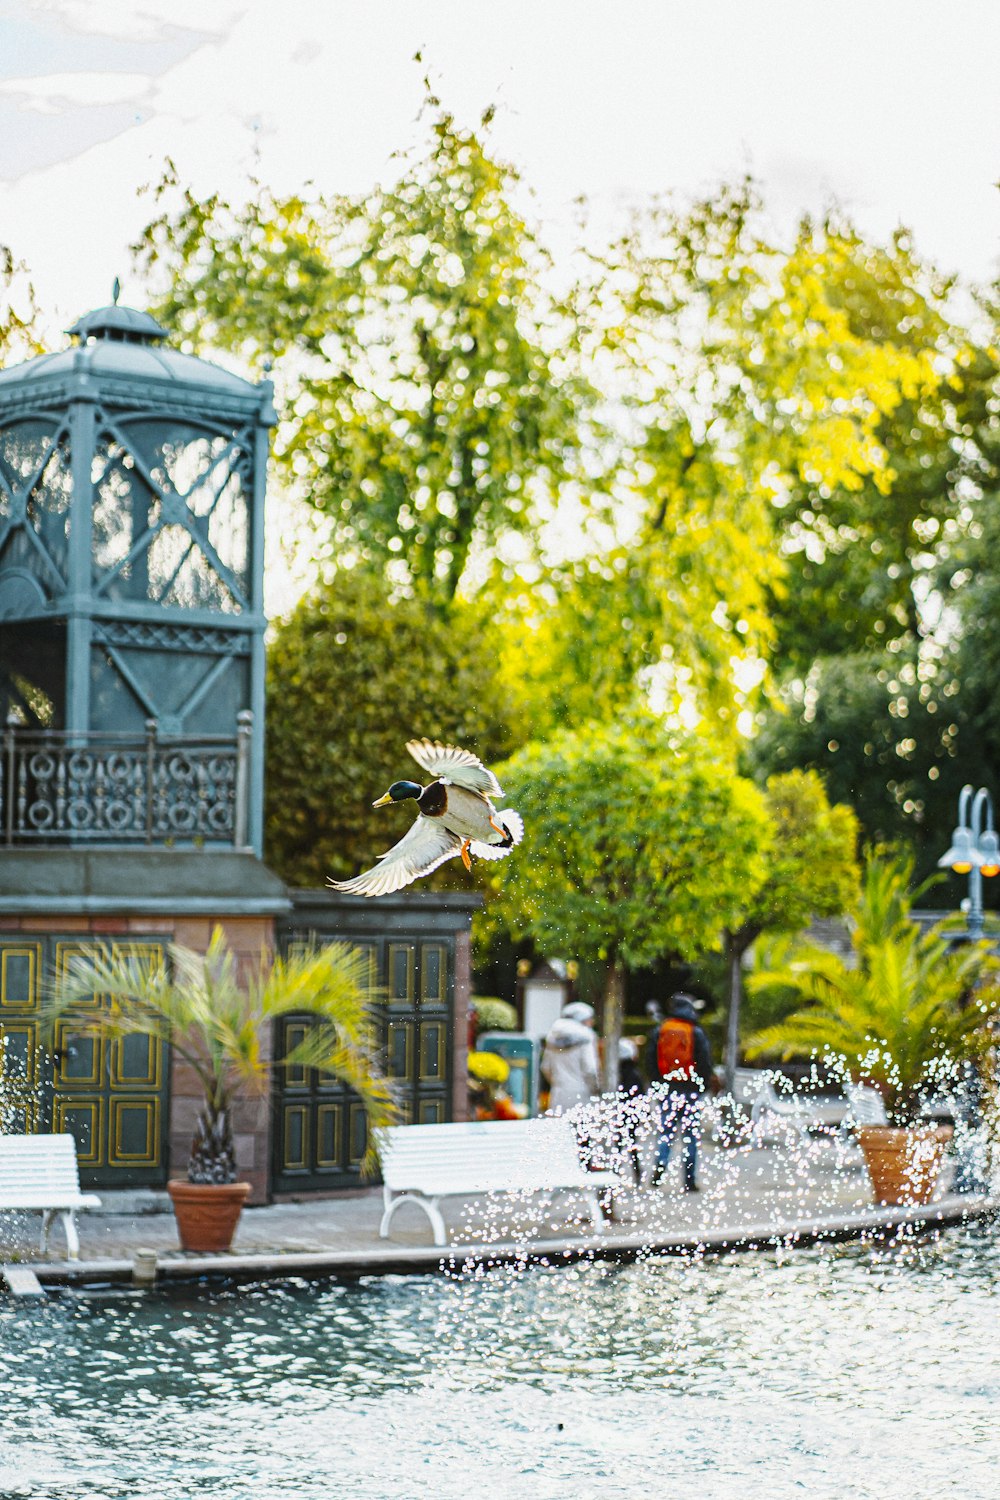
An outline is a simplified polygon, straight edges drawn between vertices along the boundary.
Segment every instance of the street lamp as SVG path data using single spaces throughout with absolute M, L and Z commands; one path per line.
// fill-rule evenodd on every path
M 974 793 L 971 785 L 965 785 L 960 795 L 957 826 L 953 833 L 950 849 L 938 860 L 938 865 L 969 876 L 969 895 L 966 913 L 967 934 L 970 941 L 976 941 L 983 936 L 984 918 L 982 898 L 982 878 L 1000 875 L 1000 844 L 994 825 L 993 799 L 984 787 Z

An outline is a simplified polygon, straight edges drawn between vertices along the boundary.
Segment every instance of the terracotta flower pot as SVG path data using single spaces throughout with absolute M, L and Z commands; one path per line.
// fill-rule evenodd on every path
M 939 1173 L 945 1147 L 953 1132 L 951 1126 L 925 1126 L 906 1128 L 883 1126 L 858 1127 L 857 1136 L 866 1162 L 876 1201 L 888 1205 L 927 1204 L 932 1197 Z
M 183 1179 L 168 1181 L 167 1187 L 173 1206 L 182 1248 L 190 1251 L 213 1252 L 229 1250 L 244 1203 L 250 1191 L 250 1184 L 243 1182 L 224 1184 L 196 1184 Z

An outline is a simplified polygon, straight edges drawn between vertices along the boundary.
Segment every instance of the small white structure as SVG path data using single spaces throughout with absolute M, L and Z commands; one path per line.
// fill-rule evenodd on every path
M 884 1101 L 879 1091 L 873 1087 L 848 1083 L 845 1089 L 848 1105 L 848 1109 L 844 1122 L 844 1126 L 885 1126 L 888 1122 Z
M 524 1032 L 539 1038 L 546 1036 L 573 992 L 564 963 L 560 960 L 542 960 L 533 966 L 528 974 L 519 979 L 520 1003 Z

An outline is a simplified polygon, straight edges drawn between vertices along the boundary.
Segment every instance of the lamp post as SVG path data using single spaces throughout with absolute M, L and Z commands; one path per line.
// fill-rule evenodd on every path
M 969 895 L 965 908 L 967 940 L 974 943 L 983 937 L 984 915 L 982 897 L 982 880 L 1000 875 L 1000 846 L 994 824 L 993 802 L 988 791 L 982 787 L 974 793 L 971 785 L 965 785 L 960 793 L 958 819 L 949 850 L 938 860 L 938 865 L 969 876 Z M 956 1124 L 962 1126 L 962 1144 L 957 1147 L 957 1169 L 952 1191 L 961 1193 L 989 1191 L 982 1165 L 978 1160 L 975 1139 L 981 1120 L 979 1104 L 979 1082 L 974 1068 L 967 1063 L 956 1081 L 953 1106 Z
M 938 865 L 969 876 L 969 894 L 966 912 L 967 935 L 970 942 L 982 938 L 984 927 L 984 915 L 982 897 L 982 879 L 1000 875 L 1000 843 L 995 829 L 993 805 L 989 792 L 983 787 L 974 792 L 971 785 L 966 785 L 960 794 L 957 826 L 954 830 L 950 848 L 938 861 Z

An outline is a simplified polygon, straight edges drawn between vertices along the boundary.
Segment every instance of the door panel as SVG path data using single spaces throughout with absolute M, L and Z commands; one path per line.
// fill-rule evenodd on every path
M 31 943 L 0 940 L 0 1040 L 2 1044 L 2 1108 L 4 1129 L 20 1131 L 68 1131 L 76 1137 L 82 1186 L 101 1188 L 163 1185 L 167 1175 L 167 1047 L 143 1035 L 114 1042 L 80 1033 L 68 1018 L 56 1022 L 47 1050 L 39 1025 L 43 976 L 61 972 L 72 957 L 105 943 L 47 937 Z M 162 955 L 164 942 L 152 940 L 122 945 L 128 952 L 155 959 Z M 81 1009 L 96 1008 L 104 1002 L 97 995 Z
M 370 952 L 372 981 L 384 995 L 377 1008 L 379 1032 L 376 1040 L 387 1074 L 397 1083 L 403 1120 L 412 1123 L 440 1123 L 451 1118 L 451 996 L 453 988 L 453 946 L 447 941 L 430 943 L 394 937 L 390 940 L 356 944 Z M 363 1108 L 352 1091 L 310 1069 L 275 1069 L 273 1186 L 278 1192 L 356 1185 L 367 1146 L 367 1126 Z M 276 1027 L 275 1057 L 283 1056 L 305 1033 L 311 1018 L 304 1014 L 283 1018 Z M 288 945 L 291 951 L 307 940 L 296 935 Z

